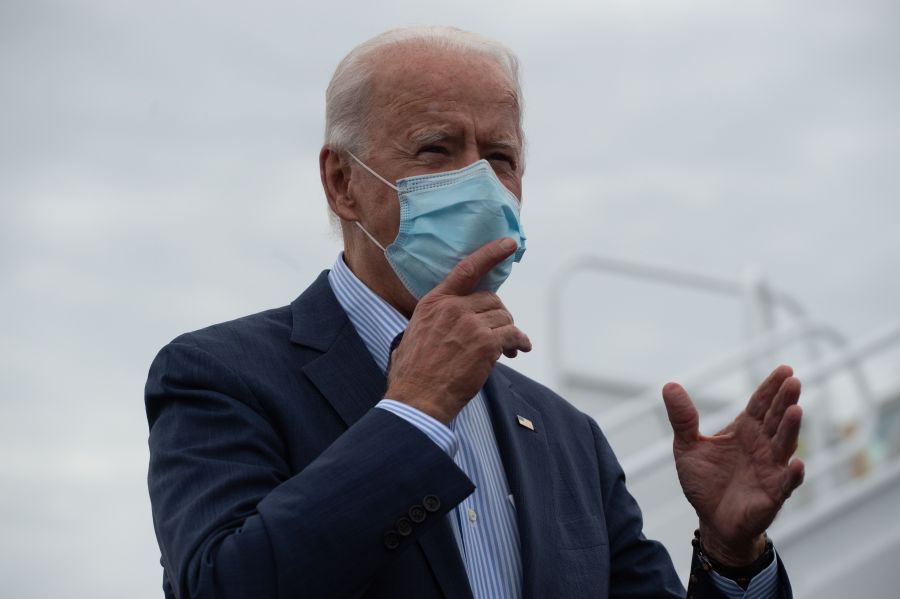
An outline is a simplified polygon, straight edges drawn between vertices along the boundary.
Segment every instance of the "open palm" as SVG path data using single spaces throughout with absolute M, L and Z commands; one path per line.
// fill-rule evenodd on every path
M 673 446 L 678 476 L 686 497 L 698 514 L 703 542 L 721 561 L 735 563 L 751 561 L 762 534 L 771 523 L 784 502 L 802 481 L 804 466 L 800 459 L 789 460 L 797 446 L 802 410 L 797 404 L 801 386 L 789 366 L 778 366 L 757 389 L 742 412 L 723 430 L 710 437 L 699 433 L 699 416 L 687 392 L 677 383 L 669 383 L 662 390 L 670 422 L 675 433 Z

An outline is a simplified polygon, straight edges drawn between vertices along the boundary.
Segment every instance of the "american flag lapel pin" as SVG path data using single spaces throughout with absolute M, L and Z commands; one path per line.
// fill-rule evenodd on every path
M 519 425 L 532 431 L 536 430 L 535 429 L 532 421 L 520 415 L 517 415 L 517 421 Z

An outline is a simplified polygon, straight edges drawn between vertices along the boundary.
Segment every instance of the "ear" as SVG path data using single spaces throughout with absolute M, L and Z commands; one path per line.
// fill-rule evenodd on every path
M 359 221 L 356 202 L 349 196 L 348 191 L 350 179 L 350 166 L 345 160 L 341 153 L 326 145 L 320 150 L 319 159 L 321 180 L 330 209 L 343 220 L 350 221 Z

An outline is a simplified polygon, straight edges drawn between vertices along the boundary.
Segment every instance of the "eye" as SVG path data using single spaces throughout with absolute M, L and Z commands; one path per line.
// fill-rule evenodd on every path
M 516 168 L 516 162 L 515 158 L 511 154 L 500 152 L 496 152 L 488 155 L 488 160 L 492 162 L 505 162 L 507 166 L 513 170 L 517 169 Z
M 433 154 L 448 155 L 449 151 L 446 147 L 439 145 L 431 144 L 422 147 L 419 151 L 419 154 Z

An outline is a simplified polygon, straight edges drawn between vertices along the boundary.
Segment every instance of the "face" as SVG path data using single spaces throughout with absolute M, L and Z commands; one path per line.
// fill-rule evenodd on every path
M 410 176 L 460 169 L 482 159 L 488 160 L 500 180 L 517 198 L 521 198 L 522 146 L 519 130 L 519 110 L 512 85 L 494 61 L 476 54 L 462 54 L 414 45 L 403 45 L 383 51 L 373 75 L 372 104 L 372 124 L 368 139 L 361 140 L 368 149 L 367 156 L 360 156 L 372 169 L 391 182 Z M 346 176 L 346 195 L 351 205 L 352 219 L 339 212 L 344 220 L 358 220 L 386 248 L 396 237 L 399 225 L 399 205 L 396 192 L 348 158 L 343 167 Z M 379 249 L 354 226 L 345 228 L 345 256 L 354 272 L 373 289 L 404 312 L 409 312 L 411 297 L 396 277 Z

